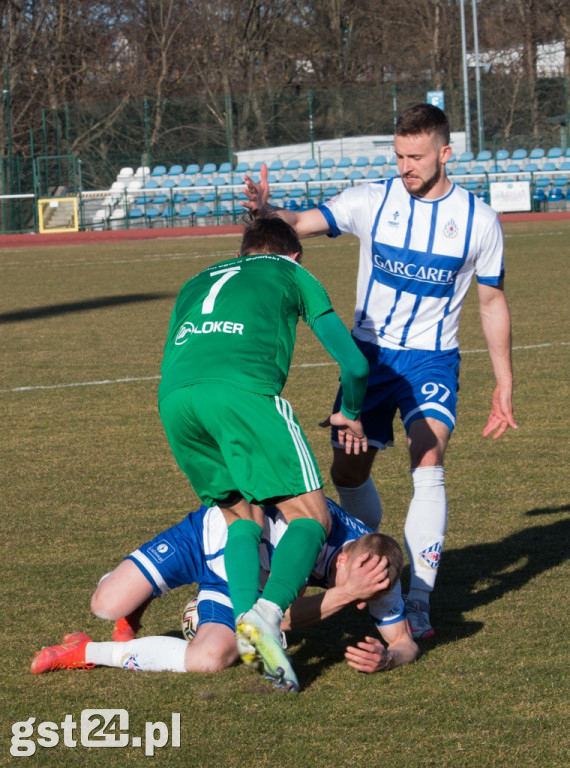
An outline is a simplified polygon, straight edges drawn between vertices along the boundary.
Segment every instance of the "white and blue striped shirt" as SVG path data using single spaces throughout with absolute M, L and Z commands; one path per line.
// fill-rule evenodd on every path
M 497 287 L 504 275 L 503 234 L 496 212 L 473 194 L 456 185 L 442 198 L 435 200 L 419 199 L 409 194 L 400 178 L 353 186 L 319 207 L 326 219 L 333 237 L 343 233 L 355 234 L 360 240 L 360 260 L 357 287 L 354 334 L 359 339 L 394 349 L 410 349 L 443 351 L 458 348 L 457 334 L 461 307 L 474 273 L 479 283 Z

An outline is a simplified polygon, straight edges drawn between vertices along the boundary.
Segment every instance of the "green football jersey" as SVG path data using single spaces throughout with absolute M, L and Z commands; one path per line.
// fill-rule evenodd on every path
M 279 395 L 286 381 L 294 349 L 297 322 L 300 316 L 311 328 L 316 318 L 332 310 L 332 305 L 324 288 L 317 279 L 290 257 L 271 254 L 259 254 L 234 258 L 211 266 L 187 282 L 180 291 L 172 315 L 162 363 L 159 399 L 178 388 L 205 381 L 222 381 L 237 387 L 261 394 Z

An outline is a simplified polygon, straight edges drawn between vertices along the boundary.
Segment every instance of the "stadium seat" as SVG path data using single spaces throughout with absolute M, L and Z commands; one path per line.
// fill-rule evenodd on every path
M 145 183 L 143 187 L 146 190 L 155 189 L 159 188 L 160 184 L 158 180 L 153 178 L 149 178 Z
M 273 186 L 270 190 L 270 198 L 276 200 L 282 200 L 288 195 L 288 191 L 285 187 Z
M 370 164 L 369 158 L 366 156 L 359 156 L 353 164 L 354 169 L 360 169 L 364 174 L 364 169 L 368 168 Z
M 298 199 L 302 198 L 305 194 L 305 190 L 301 187 L 294 187 L 288 191 L 288 197 L 291 199 Z
M 391 167 L 396 167 L 397 165 L 397 158 L 395 154 L 393 154 L 388 164 Z
M 545 189 L 550 186 L 550 178 L 547 176 L 539 176 L 535 178 L 534 183 L 535 189 Z
M 222 163 L 221 163 L 218 169 L 218 175 L 227 175 L 232 173 L 233 171 L 233 167 L 231 163 L 227 161 Z
M 297 201 L 293 199 L 286 199 L 283 204 L 283 207 L 287 210 L 297 210 L 299 206 L 298 205 Z
M 480 150 L 475 158 L 475 162 L 481 164 L 489 162 L 492 158 L 492 154 L 490 150 Z
M 559 170 L 562 171 L 569 172 L 570 170 L 570 159 L 566 160 L 563 160 L 559 166 Z
M 150 202 L 155 206 L 159 206 L 163 205 L 168 202 L 169 196 L 164 193 L 160 193 L 153 196 L 152 197 Z
M 195 191 L 197 192 L 190 192 L 185 198 L 185 199 L 188 204 L 192 204 L 194 205 L 199 203 L 202 199 L 202 194 L 203 193 Z
M 313 158 L 308 158 L 303 164 L 302 169 L 305 171 L 313 170 L 318 167 L 317 161 Z
M 561 202 L 564 198 L 564 194 L 562 190 L 558 188 L 554 188 L 549 191 L 547 196 L 548 202 Z
M 297 177 L 297 182 L 303 183 L 307 183 L 312 181 L 312 175 L 306 171 L 300 171 Z
M 123 229 L 126 217 L 126 213 L 124 208 L 120 207 L 115 209 L 112 213 L 109 218 L 109 224 L 111 229 L 115 230 L 119 229 Z
M 211 184 L 215 187 L 227 186 L 228 182 L 226 178 L 222 176 L 216 176 L 216 177 L 212 179 Z
M 371 180 L 372 181 L 376 179 L 380 178 L 381 174 L 378 168 L 371 168 L 366 172 L 365 177 L 367 180 Z
M 343 181 L 347 179 L 346 174 L 344 170 L 342 169 L 337 169 L 332 173 L 331 177 L 331 181 Z
M 539 165 L 535 162 L 529 162 L 524 166 L 523 171 L 527 173 L 534 173 L 540 170 Z
M 463 151 L 458 158 L 457 162 L 464 165 L 473 161 L 474 159 L 474 153 L 470 151 Z
M 350 171 L 349 176 L 348 175 L 349 180 L 353 182 L 359 180 L 363 178 L 363 172 L 357 169 L 353 169 L 355 170 Z
M 485 188 L 481 188 L 474 194 L 485 203 L 489 203 L 489 196 L 487 191 Z
M 131 207 L 129 211 L 129 219 L 132 221 L 143 218 L 144 213 L 142 209 L 137 207 Z
M 321 170 L 325 169 L 331 169 L 335 166 L 335 162 L 334 158 L 330 157 L 326 157 L 321 161 L 320 166 Z
M 157 220 L 160 215 L 161 211 L 158 207 L 151 206 L 146 209 L 145 214 L 145 218 L 148 224 L 152 227 L 153 223 Z
M 540 188 L 535 190 L 532 197 L 533 201 L 533 210 L 539 210 L 544 207 L 547 201 L 547 196 L 544 190 Z
M 290 172 L 287 171 L 281 176 L 280 181 L 282 183 L 293 183 L 295 180 L 295 176 Z
M 486 173 L 486 169 L 484 165 L 480 164 L 474 164 L 468 172 L 472 175 L 481 175 Z
M 117 177 L 117 180 L 122 180 L 129 181 L 134 175 L 134 169 L 130 167 L 121 168 Z
M 566 175 L 557 175 L 552 178 L 551 183 L 552 188 L 566 188 L 568 184 L 569 177 Z
M 161 186 L 163 188 L 171 189 L 176 186 L 177 182 L 175 178 L 167 178 L 162 181 Z
M 352 167 L 352 160 L 348 157 L 341 157 L 338 162 L 337 161 L 336 167 L 340 169 L 341 168 L 347 169 L 351 167 Z
M 242 174 L 249 173 L 250 169 L 250 165 L 248 162 L 244 161 L 240 161 L 236 166 L 234 172 L 235 173 L 240 175 Z
M 548 151 L 547 156 L 547 160 L 553 161 L 561 158 L 563 154 L 561 147 L 553 147 Z
M 382 176 L 387 179 L 394 178 L 399 176 L 399 173 L 397 169 L 392 167 L 388 167 L 383 173 Z
M 210 176 L 217 172 L 217 165 L 212 162 L 208 162 L 203 165 L 201 171 L 201 175 L 206 176 Z
M 373 168 L 377 168 L 381 170 L 387 163 L 387 158 L 383 155 L 377 155 L 373 160 L 371 164 Z
M 233 189 L 229 188 L 224 188 L 219 191 L 219 200 L 222 202 L 232 202 L 234 198 L 234 193 Z
M 513 177 L 520 173 L 521 171 L 521 166 L 517 163 L 510 163 L 506 166 L 505 171 L 505 173 L 512 177 Z M 512 178 L 508 180 L 513 180 L 513 178 Z
M 171 205 L 166 205 L 163 209 L 159 217 L 166 222 L 171 222 L 177 213 L 175 206 Z
M 536 147 L 531 150 L 529 154 L 529 161 L 538 161 L 543 159 L 545 155 L 545 150 L 540 147 Z
M 479 188 L 481 186 L 481 182 L 477 179 L 467 179 L 460 184 L 465 189 L 472 192 L 476 192 Z
M 520 161 L 526 159 L 528 154 L 526 149 L 522 148 L 516 148 L 513 152 L 510 159 L 513 161 Z
M 158 165 L 153 168 L 153 169 L 150 174 L 152 178 L 156 179 L 160 179 L 166 174 L 167 170 L 165 166 L 163 165 Z
M 278 159 L 271 162 L 268 167 L 268 171 L 269 173 L 278 174 L 283 170 L 283 164 L 281 160 Z
M 167 173 L 168 178 L 169 177 L 178 177 L 183 173 L 183 169 L 182 165 L 176 164 L 170 167 Z
M 464 165 L 457 165 L 453 171 L 452 176 L 456 176 L 467 175 L 469 171 L 468 172 L 468 167 Z
M 200 169 L 200 166 L 196 163 L 192 163 L 188 165 L 187 165 L 185 171 L 184 169 L 184 174 L 187 175 L 191 176 L 195 176 L 199 173 Z
M 205 218 L 211 215 L 212 211 L 211 207 L 206 204 L 200 204 L 196 209 L 194 214 L 195 218 L 200 221 L 198 223 L 204 224 Z
M 544 172 L 548 172 L 551 173 L 556 171 L 557 169 L 557 165 L 555 162 L 551 161 L 547 161 L 545 162 L 544 162 L 541 170 Z
M 150 168 L 147 166 L 142 166 L 138 167 L 134 174 L 135 178 L 145 179 L 150 176 Z
M 290 173 L 294 173 L 298 171 L 300 167 L 300 161 L 297 159 L 290 159 L 285 166 L 284 171 Z
M 266 164 L 264 160 L 260 160 L 255 162 L 251 168 L 251 172 L 254 173 L 260 173 L 262 165 Z
M 179 210 L 176 216 L 175 224 L 181 225 L 182 224 L 190 224 L 193 220 L 194 212 L 194 208 L 189 205 L 183 205 Z
M 324 170 L 319 170 L 315 175 L 313 181 L 326 181 L 330 180 L 330 174 L 328 171 Z
M 495 153 L 494 159 L 496 163 L 501 162 L 505 162 L 509 157 L 509 151 L 505 149 L 498 149 Z

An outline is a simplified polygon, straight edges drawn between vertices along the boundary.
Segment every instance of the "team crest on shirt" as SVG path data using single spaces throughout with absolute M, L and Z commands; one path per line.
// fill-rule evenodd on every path
M 388 221 L 388 225 L 392 227 L 399 227 L 399 223 L 400 214 L 397 210 L 392 213 L 392 219 Z
M 438 568 L 441 557 L 442 547 L 439 541 L 436 542 L 423 550 L 419 554 L 418 560 L 423 567 L 434 570 Z
M 446 237 L 451 238 L 455 238 L 459 232 L 458 227 L 454 219 L 450 219 L 444 226 L 444 233 Z

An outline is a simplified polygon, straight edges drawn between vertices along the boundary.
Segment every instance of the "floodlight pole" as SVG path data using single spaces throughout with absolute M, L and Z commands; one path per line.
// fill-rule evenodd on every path
M 484 134 L 482 104 L 481 83 L 478 35 L 477 4 L 477 0 L 472 0 L 473 24 L 475 63 L 476 93 L 477 111 L 478 139 L 478 143 L 479 151 L 484 150 Z
M 471 127 L 469 107 L 468 73 L 467 66 L 466 36 L 465 23 L 465 17 L 464 0 L 459 0 L 460 10 L 461 34 L 462 56 L 463 83 L 464 97 L 465 136 L 466 151 L 471 151 Z

